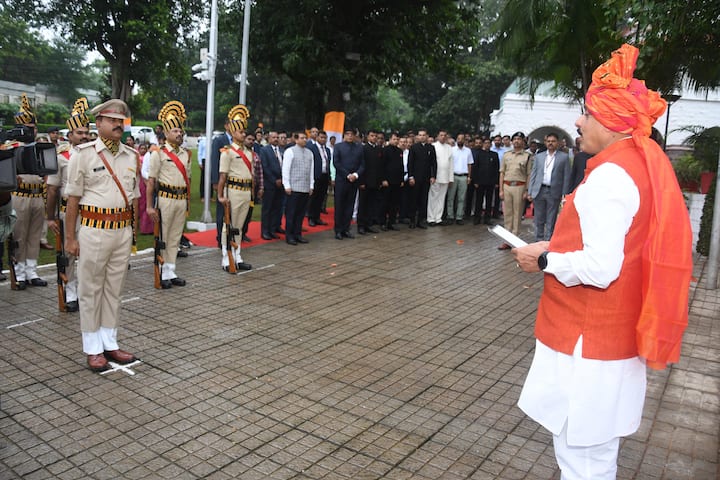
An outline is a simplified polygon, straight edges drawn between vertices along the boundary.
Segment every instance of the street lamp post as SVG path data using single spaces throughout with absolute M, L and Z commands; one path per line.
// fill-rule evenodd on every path
M 665 130 L 663 138 L 663 151 L 666 151 L 667 145 L 667 139 L 669 123 L 670 113 L 670 109 L 673 103 L 679 100 L 682 96 L 675 94 L 666 94 L 661 96 L 666 100 L 668 105 L 666 115 L 666 121 Z

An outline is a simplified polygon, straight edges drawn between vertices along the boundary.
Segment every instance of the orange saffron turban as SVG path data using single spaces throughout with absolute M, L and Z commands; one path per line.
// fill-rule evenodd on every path
M 585 102 L 587 110 L 603 125 L 613 131 L 632 135 L 636 133 L 646 137 L 650 135 L 652 126 L 658 118 L 666 110 L 666 103 L 656 91 L 650 90 L 646 87 L 644 81 L 633 78 L 639 51 L 636 47 L 624 44 L 621 48 L 615 51 L 610 59 L 595 70 L 592 77 L 592 83 L 587 92 Z
M 594 71 L 592 83 L 586 95 L 586 108 L 598 122 L 610 130 L 630 135 L 645 162 L 652 197 L 644 200 L 652 203 L 653 211 L 650 221 L 648 238 L 643 247 L 642 259 L 643 277 L 642 291 L 643 304 L 636 328 L 636 338 L 639 355 L 645 358 L 649 367 L 659 369 L 679 360 L 682 337 L 688 321 L 688 305 L 690 281 L 692 270 L 692 234 L 688 213 L 669 159 L 656 143 L 649 138 L 652 126 L 666 108 L 666 103 L 657 92 L 647 89 L 644 82 L 633 77 L 639 52 L 637 48 L 625 44 L 613 53 L 612 57 Z

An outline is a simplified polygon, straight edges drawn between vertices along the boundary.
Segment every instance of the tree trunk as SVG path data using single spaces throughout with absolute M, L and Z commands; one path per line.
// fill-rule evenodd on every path
M 121 51 L 118 56 L 119 57 L 109 61 L 111 73 L 111 94 L 112 98 L 119 99 L 127 103 L 127 102 L 132 96 L 132 90 L 130 76 L 130 67 L 131 61 L 130 56 L 130 52 L 126 55 Z

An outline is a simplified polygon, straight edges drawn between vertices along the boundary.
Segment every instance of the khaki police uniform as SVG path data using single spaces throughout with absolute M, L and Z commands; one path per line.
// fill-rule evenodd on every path
M 523 150 L 519 152 L 511 151 L 506 152 L 503 156 L 500 174 L 503 179 L 502 185 L 500 185 L 504 196 L 503 201 L 504 227 L 517 235 L 519 231 L 519 227 L 525 204 L 525 200 L 522 196 L 527 192 L 529 179 L 532 169 L 532 165 L 531 154 Z
M 126 275 L 132 244 L 132 201 L 139 197 L 137 152 L 120 143 L 117 155 L 113 155 L 100 138 L 94 141 L 77 146 L 70 157 L 66 195 L 80 197 L 80 225 L 78 234 L 79 254 L 77 274 L 79 283 L 78 287 L 81 327 L 83 334 L 83 350 L 89 355 L 96 355 L 108 351 L 117 350 L 116 333 L 119 318 L 120 296 Z M 118 186 L 101 160 L 102 153 L 118 179 L 129 202 L 128 206 Z
M 37 271 L 37 261 L 39 254 L 43 227 L 45 216 L 45 203 L 46 187 L 41 176 L 25 174 L 18 176 L 19 180 L 18 188 L 13 194 L 13 207 L 16 211 L 17 219 L 13 233 L 14 240 L 18 242 L 18 246 L 15 255 L 17 262 L 15 269 L 17 281 L 28 282 L 39 278 Z
M 232 142 L 231 145 L 221 150 L 219 172 L 226 174 L 227 197 L 230 201 L 231 213 L 231 223 L 236 228 L 242 228 L 248 213 L 252 199 L 253 177 L 253 152 Z M 221 237 L 222 261 L 223 268 L 229 266 L 229 259 L 227 253 L 227 237 L 224 224 Z M 242 263 L 240 240 L 238 237 L 237 242 L 238 247 L 232 251 L 236 263 Z M 243 152 L 250 163 L 251 169 L 247 168 L 245 161 L 233 149 Z
M 59 188 L 57 200 L 59 204 L 59 220 L 63 222 L 64 228 L 70 228 L 65 222 L 67 199 L 66 188 L 68 176 L 68 163 L 71 153 L 71 148 L 68 143 L 58 148 L 57 163 L 58 161 L 58 170 L 56 174 L 49 175 L 47 178 L 47 185 Z M 66 252 L 68 262 L 65 271 L 68 280 L 65 288 L 66 302 L 78 301 L 77 290 L 76 257 Z M 80 216 L 74 227 L 77 233 L 80 223 Z
M 162 267 L 161 279 L 166 280 L 177 278 L 175 270 L 179 244 L 184 228 L 186 217 L 189 187 L 179 169 L 174 162 L 161 148 L 152 152 L 150 156 L 149 177 L 156 179 L 155 190 L 158 197 L 158 206 L 162 216 L 162 232 L 166 247 L 162 254 L 165 262 Z M 176 151 L 168 142 L 163 148 L 176 155 L 185 169 L 189 183 L 190 180 L 190 152 L 179 146 Z

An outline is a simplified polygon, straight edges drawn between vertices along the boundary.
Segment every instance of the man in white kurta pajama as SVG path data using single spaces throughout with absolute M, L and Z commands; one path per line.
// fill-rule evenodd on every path
M 538 308 L 535 332 L 537 338 L 535 356 L 518 403 L 521 409 L 553 434 L 555 453 L 564 480 L 608 480 L 616 478 L 619 438 L 634 433 L 640 425 L 646 386 L 646 366 L 660 369 L 679 359 L 680 343 L 687 320 L 688 292 L 692 265 L 690 224 L 684 202 L 667 157 L 649 137 L 651 126 L 664 110 L 665 101 L 632 76 L 639 51 L 626 44 L 607 62 L 597 69 L 586 97 L 586 113 L 575 122 L 582 134 L 585 151 L 595 155 L 588 163 L 585 179 L 572 194 L 568 195 L 550 242 L 539 242 L 513 250 L 519 268 L 529 272 L 544 271 L 545 286 Z

